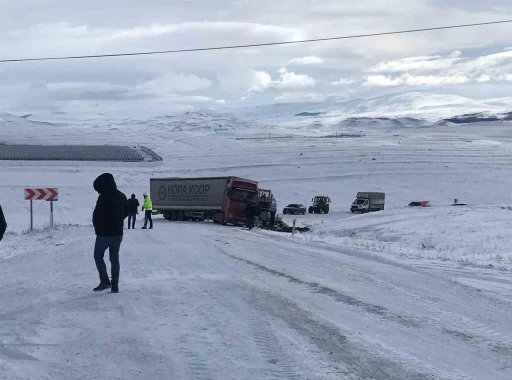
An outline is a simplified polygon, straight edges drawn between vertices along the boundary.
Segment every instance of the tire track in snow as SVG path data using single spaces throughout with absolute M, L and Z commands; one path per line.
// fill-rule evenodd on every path
M 362 275 L 366 281 L 373 283 L 392 292 L 414 299 L 418 308 L 425 308 L 424 316 L 418 317 L 420 321 L 434 328 L 443 333 L 459 340 L 473 344 L 489 350 L 495 353 L 508 357 L 512 357 L 512 340 L 506 335 L 498 332 L 488 325 L 476 321 L 459 313 L 446 309 L 444 300 L 424 294 L 419 294 L 413 290 L 400 287 L 376 277 L 369 277 L 366 275 Z
M 264 314 L 269 314 L 280 319 L 286 323 L 288 327 L 305 337 L 322 351 L 330 360 L 333 366 L 343 378 L 349 379 L 410 380 L 450 380 L 469 379 L 465 376 L 458 376 L 453 373 L 447 376 L 426 372 L 422 372 L 405 364 L 393 362 L 384 358 L 373 352 L 366 351 L 352 342 L 344 335 L 340 331 L 336 325 L 326 322 L 320 322 L 309 312 L 290 300 L 269 292 L 259 289 L 246 287 L 240 290 L 250 303 Z
M 237 316 L 245 322 L 249 328 L 252 339 L 259 353 L 264 361 L 265 368 L 261 370 L 264 379 L 273 380 L 303 380 L 302 375 L 298 373 L 297 368 L 300 366 L 294 360 L 289 357 L 281 345 L 279 339 L 273 331 L 272 325 L 261 316 L 263 315 L 253 308 L 243 298 L 242 301 L 229 306 L 230 310 L 236 308 Z M 223 298 L 232 302 L 233 297 Z M 239 295 L 235 292 L 234 297 L 240 299 Z
M 454 305 L 444 305 L 446 301 L 427 294 L 397 286 L 387 280 L 380 279 L 378 276 L 370 276 L 364 272 L 358 271 L 358 276 L 366 282 L 398 294 L 402 297 L 406 296 L 413 299 L 418 308 L 424 308 L 425 311 L 422 316 L 413 316 L 408 318 L 415 322 L 410 327 L 417 327 L 421 324 L 425 324 L 442 333 L 456 339 L 479 347 L 500 355 L 507 357 L 512 356 L 512 341 L 508 336 L 497 331 L 488 325 L 478 322 L 459 313 L 448 310 Z M 402 264 L 390 262 L 389 264 L 423 274 L 423 271 L 407 267 Z M 271 269 L 277 275 L 286 277 L 287 275 Z M 437 275 L 433 276 L 445 282 L 446 278 Z M 296 282 L 295 278 L 289 275 L 289 281 Z M 319 284 L 306 282 L 304 284 L 309 285 L 313 284 L 314 288 Z M 328 293 L 337 292 L 328 288 Z M 381 261 L 377 257 L 376 261 Z
M 372 304 L 362 301 L 352 296 L 344 294 L 340 292 L 314 282 L 310 282 L 302 280 L 296 277 L 243 258 L 231 254 L 219 247 L 217 247 L 221 253 L 227 256 L 275 276 L 283 278 L 293 283 L 307 287 L 312 292 L 325 295 L 336 301 L 361 310 L 368 314 L 372 314 L 389 321 L 408 327 L 413 327 L 418 326 L 418 322 L 413 318 L 406 318 L 399 315 L 395 314 L 385 307 Z
M 144 278 L 145 286 L 152 289 L 154 284 L 161 288 L 163 281 L 175 289 L 173 293 L 179 293 L 178 300 L 194 298 L 194 302 L 175 304 L 175 312 L 179 313 L 178 321 L 184 321 L 175 326 L 180 332 L 171 338 L 174 353 L 181 359 L 179 365 L 184 377 L 196 380 L 245 378 L 249 379 L 290 380 L 300 380 L 305 378 L 296 371 L 301 366 L 286 353 L 265 317 L 260 316 L 232 291 L 239 285 L 231 280 L 210 280 L 211 275 L 204 276 L 204 270 L 208 273 L 214 268 L 208 264 L 208 255 L 201 262 L 197 262 L 195 257 L 181 254 L 179 265 L 174 261 L 172 268 L 168 267 L 171 262 L 166 260 L 167 255 L 161 253 L 161 246 L 168 243 L 160 237 L 147 234 L 142 238 L 149 251 L 145 256 L 133 255 L 133 270 L 131 274 L 135 274 L 137 282 Z M 234 374 L 223 373 L 218 369 L 226 367 L 226 355 L 238 364 L 256 363 L 257 369 L 251 368 L 251 372 Z M 229 321 L 237 325 L 234 331 Z M 227 320 L 219 320 L 219 316 L 225 316 Z M 169 271 L 170 276 L 165 278 L 165 271 Z M 218 262 L 218 257 L 213 255 L 212 259 Z M 154 251 L 153 246 L 160 249 Z M 254 347 L 248 350 L 248 345 Z
M 307 287 L 310 292 L 327 295 L 334 300 L 359 309 L 366 313 L 375 315 L 386 320 L 408 327 L 420 327 L 423 323 L 444 334 L 461 341 L 475 345 L 506 357 L 512 356 L 512 342 L 506 339 L 507 337 L 493 330 L 489 327 L 456 313 L 441 309 L 435 301 L 406 290 L 393 286 L 394 290 L 407 294 L 417 301 L 419 306 L 430 306 L 426 316 L 403 316 L 395 313 L 385 307 L 364 302 L 358 299 L 317 283 L 302 280 L 296 277 L 255 262 L 233 255 L 219 247 L 217 247 L 222 254 L 266 272 L 274 276 L 284 278 L 291 282 Z M 382 286 L 386 285 L 383 281 L 368 278 L 366 279 Z M 454 327 L 447 329 L 447 322 Z M 505 338 L 503 341 L 495 338 Z
M 208 337 L 200 333 L 201 327 L 196 325 L 194 329 L 189 326 L 174 326 L 182 331 L 179 335 L 172 334 L 172 350 L 180 358 L 177 362 L 177 370 L 181 374 L 178 378 L 186 378 L 196 380 L 211 380 L 216 378 L 208 364 L 209 359 L 202 350 L 193 349 L 199 347 L 209 347 L 214 344 Z M 152 303 L 156 310 L 165 310 L 169 297 L 169 293 L 162 289 L 162 281 L 180 277 L 184 275 L 178 268 L 164 264 L 161 253 L 162 242 L 155 236 L 146 233 L 143 238 L 148 248 L 147 254 L 142 257 L 137 254 L 130 255 L 133 262 L 132 268 L 138 279 L 144 279 L 145 286 L 151 288 L 155 287 L 160 290 L 151 289 L 153 298 L 155 294 L 163 296 L 161 300 Z M 183 302 L 178 304 L 177 310 L 181 315 L 180 320 L 188 320 L 192 314 L 190 306 Z M 191 290 L 181 284 L 175 284 L 177 292 L 184 292 L 190 297 L 195 296 Z M 193 313 L 195 317 L 199 315 L 206 321 L 208 317 L 201 309 L 194 308 Z M 168 349 L 169 345 L 161 348 Z M 173 376 L 179 376 L 175 372 Z M 151 249 L 154 244 L 155 250 Z

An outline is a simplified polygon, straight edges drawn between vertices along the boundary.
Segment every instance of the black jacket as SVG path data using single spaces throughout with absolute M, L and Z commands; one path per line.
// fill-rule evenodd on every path
M 140 205 L 139 201 L 135 198 L 131 198 L 127 200 L 128 207 L 128 211 L 129 215 L 137 214 L 138 210 L 138 209 Z
M 247 203 L 244 209 L 244 211 L 246 218 L 252 218 L 254 215 L 254 207 L 251 203 Z
M 101 236 L 118 236 L 123 235 L 124 220 L 128 214 L 127 198 L 123 193 L 118 190 L 113 176 L 109 173 L 104 173 L 95 180 L 93 185 L 95 190 L 100 193 L 93 214 L 93 223 L 96 235 Z
M 4 235 L 6 231 L 7 225 L 1 206 L 0 207 L 0 241 L 2 240 Z

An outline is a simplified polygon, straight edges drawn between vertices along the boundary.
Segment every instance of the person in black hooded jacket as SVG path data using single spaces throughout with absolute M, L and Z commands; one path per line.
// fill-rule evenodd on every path
M 110 288 L 113 293 L 117 293 L 119 290 L 118 286 L 120 266 L 119 261 L 119 252 L 123 236 L 124 221 L 128 214 L 127 198 L 122 192 L 118 190 L 113 175 L 109 173 L 103 173 L 93 182 L 93 187 L 99 194 L 93 214 L 93 224 L 96 235 L 96 240 L 94 250 L 94 257 L 96 265 L 100 278 L 100 283 L 93 291 L 101 291 Z M 109 249 L 109 256 L 111 263 L 111 269 L 112 281 L 110 281 L 104 259 L 104 255 L 107 248 Z

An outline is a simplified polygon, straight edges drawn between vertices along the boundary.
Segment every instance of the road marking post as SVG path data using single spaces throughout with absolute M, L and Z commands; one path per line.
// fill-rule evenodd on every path
M 50 203 L 50 226 L 53 227 L 54 225 L 54 221 L 53 206 L 53 202 L 55 201 L 51 200 L 49 201 Z
M 296 219 L 294 219 L 293 222 L 292 232 L 292 236 L 296 235 L 295 234 L 296 223 Z

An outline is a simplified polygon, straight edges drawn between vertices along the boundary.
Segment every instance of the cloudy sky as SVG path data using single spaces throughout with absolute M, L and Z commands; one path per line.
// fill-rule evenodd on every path
M 474 97 L 503 97 L 512 95 L 512 24 L 476 28 L 285 46 L 151 56 L 47 62 L 6 63 L 0 65 L 0 112 L 20 113 L 47 110 L 54 112 L 80 112 L 163 113 L 192 108 L 218 108 L 282 102 L 322 101 L 358 97 L 369 97 L 387 93 L 414 90 L 459 94 Z M 383 0 L 348 1 L 332 0 L 101 0 L 76 1 L 50 0 L 0 0 L 0 59 L 49 56 L 102 54 L 189 48 L 295 40 L 507 19 L 512 17 L 512 0 Z

